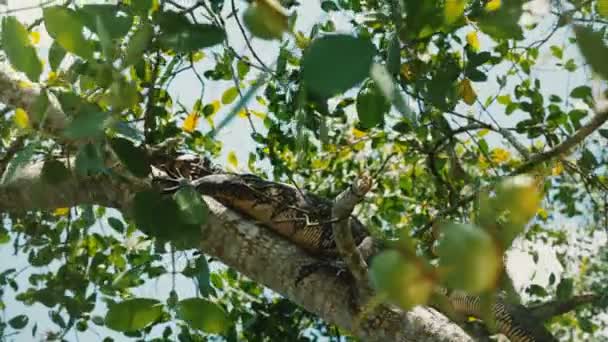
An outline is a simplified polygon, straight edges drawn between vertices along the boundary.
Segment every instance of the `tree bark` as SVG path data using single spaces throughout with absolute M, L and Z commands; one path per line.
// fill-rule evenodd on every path
M 460 327 L 432 308 L 418 307 L 408 312 L 382 306 L 361 320 L 359 314 L 362 308 L 354 303 L 352 293 L 355 283 L 328 270 L 320 270 L 306 277 L 296 286 L 295 282 L 302 267 L 319 261 L 286 240 L 264 227 L 256 225 L 209 197 L 204 197 L 210 209 L 209 222 L 202 227 L 203 237 L 200 242 L 200 250 L 282 295 L 328 322 L 338 325 L 364 340 L 377 341 L 473 341 Z M 127 213 L 132 195 L 142 188 L 138 185 L 115 181 L 107 176 L 80 178 L 75 176 L 57 185 L 49 185 L 41 178 L 42 162 L 27 166 L 13 182 L 0 186 L 0 211 L 22 211 L 74 206 L 81 204 L 95 204 L 116 208 Z

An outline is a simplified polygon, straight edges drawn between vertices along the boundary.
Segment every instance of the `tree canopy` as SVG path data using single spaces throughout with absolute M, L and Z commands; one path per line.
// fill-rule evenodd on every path
M 377 329 L 411 340 L 465 341 L 472 325 L 433 314 L 435 286 L 477 294 L 484 308 L 499 294 L 509 303 L 522 304 L 560 340 L 608 339 L 607 299 L 608 156 L 602 151 L 608 137 L 607 44 L 608 0 L 441 0 L 328 0 L 302 3 L 292 0 L 124 0 L 99 4 L 75 1 L 40 3 L 38 17 L 21 17 L 19 7 L 1 7 L 0 130 L 0 242 L 5 261 L 0 268 L 0 337 L 8 340 L 43 336 L 46 340 L 73 340 L 79 333 L 105 340 L 152 340 L 156 341 L 366 339 Z M 349 310 L 348 286 L 331 276 L 319 276 L 299 287 L 294 284 L 298 267 L 314 258 L 279 237 L 266 233 L 260 223 L 234 213 L 182 180 L 171 193 L 157 187 L 159 160 L 179 166 L 190 155 L 215 163 L 217 168 L 239 174 L 249 173 L 333 200 L 363 177 L 374 184 L 353 213 L 385 247 L 363 272 L 374 294 L 357 316 Z M 387 302 L 400 309 L 399 320 L 379 328 L 364 327 L 366 315 Z M 483 316 L 483 336 L 496 332 L 489 316 Z M 31 315 L 29 309 L 48 313 L 48 323 Z M 155 282 L 168 286 L 151 295 Z M 198 94 L 188 99 L 179 96 L 183 90 Z

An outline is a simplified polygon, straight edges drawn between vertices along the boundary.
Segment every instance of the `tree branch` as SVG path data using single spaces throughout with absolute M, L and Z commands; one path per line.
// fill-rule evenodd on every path
M 363 176 L 354 183 L 346 190 L 336 197 L 332 209 L 332 219 L 337 220 L 333 227 L 334 238 L 339 252 L 342 258 L 346 263 L 359 285 L 364 286 L 368 285 L 367 269 L 367 265 L 362 255 L 357 248 L 352 233 L 350 223 L 350 216 L 356 204 L 360 202 L 368 191 L 371 189 L 372 181 L 369 176 Z
M 19 107 L 24 109 L 29 114 L 33 113 L 35 104 L 42 91 L 42 87 L 38 84 L 27 81 L 15 71 L 5 64 L 0 64 L 0 102 L 10 107 L 16 108 Z M 30 120 L 34 126 L 38 126 L 42 125 L 44 130 L 52 134 L 56 133 L 67 125 L 68 119 L 57 100 L 52 94 L 47 92 L 49 101 L 46 113 L 39 118 L 34 115 L 30 115 Z
M 589 122 L 581 127 L 576 133 L 559 144 L 550 150 L 536 154 L 529 158 L 526 162 L 509 174 L 509 176 L 513 176 L 525 173 L 530 171 L 541 164 L 566 153 L 576 145 L 580 143 L 586 138 L 602 126 L 608 119 L 608 103 L 604 102 L 595 109 L 596 114 Z M 454 212 L 463 206 L 474 200 L 479 192 L 479 190 L 474 193 L 460 199 L 456 204 L 441 211 L 437 214 L 433 220 L 414 232 L 414 236 L 419 236 L 432 227 L 436 221 Z
M 293 244 L 264 227 L 252 223 L 209 197 L 204 197 L 210 209 L 209 222 L 202 227 L 201 251 L 214 257 L 245 275 L 277 292 L 328 322 L 353 332 L 363 340 L 376 341 L 471 341 L 470 337 L 458 326 L 433 309 L 418 307 L 409 312 L 383 307 L 366 316 L 364 321 L 360 321 L 361 307 L 349 304 L 354 284 L 330 271 L 321 270 L 308 276 L 296 286 L 295 282 L 303 266 L 312 264 L 318 261 Z M 117 177 L 101 176 L 82 178 L 75 176 L 57 185 L 50 185 L 42 179 L 42 162 L 27 166 L 11 183 L 0 186 L 0 211 L 23 211 L 75 206 L 81 204 L 94 204 L 121 209 L 124 213 L 128 213 L 132 197 L 142 187 L 131 182 L 120 181 Z
M 541 321 L 545 321 L 553 317 L 561 315 L 573 310 L 580 306 L 591 303 L 600 299 L 600 296 L 593 294 L 588 294 L 584 295 L 576 296 L 565 300 L 556 300 L 542 303 L 528 308 L 534 317 Z
M 568 153 L 571 148 L 580 143 L 605 123 L 608 119 L 608 103 L 603 103 L 595 110 L 596 115 L 586 124 L 581 127 L 576 133 L 550 150 L 536 154 L 529 159 L 529 160 L 514 171 L 514 174 L 519 174 L 527 172 L 531 170 L 540 164 L 563 154 Z

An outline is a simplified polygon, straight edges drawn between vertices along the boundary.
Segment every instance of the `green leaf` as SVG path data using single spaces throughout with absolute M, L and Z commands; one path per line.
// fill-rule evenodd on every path
M 46 161 L 43 166 L 42 171 L 42 179 L 49 184 L 55 185 L 63 182 L 70 178 L 70 173 L 69 171 L 62 162 L 54 159 Z
M 375 52 L 375 46 L 368 40 L 347 35 L 329 35 L 313 41 L 304 54 L 302 61 L 302 76 L 307 88 L 313 93 L 322 97 L 329 97 L 346 91 L 365 79 L 369 74 Z
M 334 1 L 327 0 L 323 0 L 321 4 L 321 9 L 326 12 L 336 11 L 340 10 L 339 9 L 335 3 Z
M 139 142 L 143 142 L 144 138 L 143 133 L 138 129 L 132 125 L 126 122 L 122 121 L 118 121 L 114 123 L 113 128 L 117 134 L 118 133 L 135 141 Z
M 481 228 L 470 224 L 449 223 L 441 226 L 441 236 L 437 250 L 439 258 L 440 275 L 443 283 L 448 287 L 455 289 L 461 289 L 475 294 L 492 288 L 496 283 L 502 269 L 501 256 L 491 236 Z
M 2 47 L 11 64 L 16 70 L 24 72 L 30 80 L 37 82 L 42 72 L 42 64 L 37 55 L 36 50 L 30 41 L 27 29 L 14 17 L 10 16 L 2 19 L 2 33 L 1 37 L 2 43 Z
M 185 16 L 174 12 L 163 12 L 159 19 L 161 28 L 161 32 L 159 38 L 159 42 L 164 49 L 171 49 L 179 53 L 189 53 L 201 49 L 213 46 L 219 44 L 225 40 L 225 33 L 222 28 L 208 24 L 193 24 L 188 21 Z
M 75 165 L 75 169 L 78 174 L 85 176 L 98 173 L 105 171 L 105 167 L 103 158 L 103 154 L 100 146 L 96 144 L 88 143 L 88 144 L 81 146 L 76 156 Z
M 66 50 L 79 56 L 86 59 L 92 59 L 94 50 L 92 42 L 86 39 L 83 32 L 84 26 L 82 19 L 75 11 L 61 6 L 53 6 L 43 8 L 43 16 L 46 29 L 50 36 L 60 45 Z
M 213 333 L 218 334 L 224 332 L 228 327 L 230 322 L 229 322 L 228 317 L 224 310 L 218 305 L 209 301 L 199 298 L 190 298 L 182 300 L 178 303 L 177 312 L 177 316 L 188 323 L 191 327 L 207 333 Z
M 164 197 L 156 191 L 149 190 L 136 193 L 134 200 L 134 215 L 138 228 L 148 235 L 156 237 L 157 239 L 175 242 L 177 247 L 193 247 L 198 243 L 201 233 L 200 225 L 188 225 L 183 220 L 182 213 L 174 199 L 170 197 Z
M 58 69 L 66 54 L 67 53 L 65 49 L 55 41 L 53 41 L 50 48 L 48 57 L 49 61 L 49 64 L 52 70 L 55 71 Z
M 63 133 L 64 137 L 70 139 L 97 138 L 103 135 L 106 125 L 108 117 L 108 114 L 104 112 L 92 112 L 90 113 L 83 113 L 77 116 L 65 129 Z
M 574 288 L 573 278 L 563 278 L 557 286 L 556 295 L 559 300 L 566 300 L 570 298 L 573 294 Z
M 476 82 L 485 82 L 487 79 L 487 75 L 483 72 L 475 68 L 467 68 L 465 71 L 465 76 L 467 76 L 471 81 Z
M 100 25 L 100 22 L 109 40 L 122 38 L 127 35 L 131 27 L 133 21 L 133 17 L 122 11 L 117 11 L 117 5 L 85 5 L 78 9 L 78 13 L 81 17 L 85 26 L 90 30 L 100 35 L 102 33 L 99 31 Z
M 122 332 L 135 331 L 144 328 L 157 320 L 161 317 L 163 311 L 163 307 L 161 303 L 155 299 L 139 298 L 134 298 L 118 303 L 109 305 L 109 310 L 105 318 L 106 326 L 113 330 Z
M 571 91 L 570 95 L 572 98 L 583 99 L 587 99 L 592 98 L 592 91 L 590 87 L 588 86 L 580 86 L 575 88 Z
M 506 1 L 502 0 L 501 6 L 498 10 L 484 13 L 477 21 L 478 27 L 485 33 L 496 39 L 511 39 L 522 40 L 524 37 L 522 28 L 519 26 L 518 22 L 523 12 L 523 0 L 512 0 Z
M 260 73 L 256 79 L 254 83 L 239 99 L 229 112 L 209 135 L 212 138 L 222 129 L 232 121 L 236 115 L 248 102 L 255 94 L 260 87 L 265 84 L 265 80 L 266 76 L 265 73 Z M 210 107 L 213 112 L 213 106 L 206 105 L 203 109 L 203 113 L 208 116 L 206 108 Z
M 52 322 L 58 325 L 60 328 L 65 329 L 66 325 L 65 321 L 61 315 L 57 312 L 53 310 L 49 312 L 49 316 L 50 316 Z
M 146 177 L 151 171 L 151 167 L 144 149 L 134 146 L 132 142 L 123 138 L 115 138 L 110 140 L 110 144 L 113 150 L 121 161 L 134 176 L 142 178 Z
M 387 51 L 387 69 L 391 75 L 398 75 L 400 71 L 401 65 L 401 49 L 400 42 L 399 38 L 397 34 L 392 34 Z
M 370 279 L 373 286 L 381 293 L 387 296 L 393 302 L 397 304 L 406 310 L 410 309 L 415 306 L 426 303 L 432 292 L 433 285 L 431 279 L 424 274 L 420 266 L 413 262 L 407 260 L 399 251 L 393 250 L 385 250 L 373 258 L 370 269 Z
M 390 109 L 390 103 L 378 89 L 374 82 L 369 82 L 366 86 L 361 89 L 356 98 L 356 104 L 357 114 L 361 125 L 365 128 L 371 128 L 381 124 L 384 120 L 384 115 L 386 115 Z
M 135 64 L 137 62 L 142 59 L 144 53 L 148 47 L 152 39 L 153 33 L 153 29 L 151 25 L 147 22 L 143 22 L 135 32 L 130 39 L 126 49 L 126 56 L 124 62 L 124 67 Z
M 195 188 L 191 186 L 182 186 L 174 195 L 174 199 L 179 209 L 179 214 L 182 221 L 183 222 L 190 225 L 200 225 L 206 223 L 209 213 L 207 205 Z
M 387 69 L 382 65 L 374 63 L 371 68 L 370 75 L 380 93 L 384 96 L 386 100 L 390 103 L 406 118 L 413 124 L 416 124 L 416 115 L 405 101 L 400 91 L 396 86 L 393 78 L 389 73 Z
M 210 271 L 208 263 L 206 258 L 204 255 L 200 255 L 196 261 L 196 265 L 197 271 L 196 276 L 198 284 L 199 293 L 204 297 L 208 297 L 213 289 L 210 283 Z
M 608 80 L 608 65 L 606 62 L 606 56 L 608 56 L 608 48 L 604 42 L 600 32 L 594 32 L 591 28 L 575 25 L 574 30 L 576 35 L 579 48 L 592 70 L 605 80 Z
M 25 315 L 18 315 L 9 320 L 8 323 L 12 328 L 17 329 L 21 329 L 25 327 L 29 321 L 29 318 Z
M 102 19 L 98 15 L 95 18 L 96 27 L 96 31 L 102 48 L 103 54 L 107 60 L 112 60 L 114 57 L 113 43 L 112 38 L 108 30 L 106 25 Z
M 123 224 L 119 219 L 112 217 L 111 217 L 107 219 L 109 226 L 119 233 L 123 233 L 125 229 L 124 225 Z
M 536 284 L 531 284 L 526 290 L 526 292 L 532 295 L 542 297 L 546 297 L 548 294 L 545 288 L 541 286 Z
M 2 178 L 1 184 L 7 184 L 13 181 L 15 178 L 31 160 L 38 145 L 37 143 L 31 143 L 15 154 L 7 166 Z
M 229 104 L 231 103 L 237 98 L 238 94 L 238 88 L 234 86 L 229 88 L 222 94 L 221 99 L 222 104 Z

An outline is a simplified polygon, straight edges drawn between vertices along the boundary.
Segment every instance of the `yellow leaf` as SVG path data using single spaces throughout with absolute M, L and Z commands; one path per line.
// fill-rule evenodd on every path
M 483 137 L 489 133 L 491 131 L 488 129 L 482 129 L 476 134 L 480 137 Z
M 543 219 L 544 220 L 546 220 L 548 218 L 548 214 L 546 210 L 542 207 L 537 210 L 537 215 Z
M 511 219 L 514 220 L 516 219 L 521 222 L 526 222 L 534 216 L 538 211 L 542 198 L 542 188 L 543 182 L 542 177 L 538 179 L 529 175 L 518 175 L 506 179 L 501 183 L 502 193 L 506 193 L 506 198 L 508 201 L 508 205 L 512 215 Z
M 283 33 L 288 30 L 289 24 L 289 17 L 287 12 L 278 1 L 272 0 L 257 0 L 248 7 L 243 14 L 243 22 L 245 25 L 253 35 L 259 38 L 268 40 L 273 39 L 280 39 Z
M 159 10 L 160 7 L 159 0 L 153 0 L 151 9 L 152 13 L 153 13 Z
M 244 108 L 240 110 L 237 114 L 239 117 L 243 118 L 247 118 L 248 116 L 247 110 Z
M 476 31 L 471 31 L 473 32 L 469 32 L 466 36 L 467 43 L 469 44 L 474 51 L 478 51 L 480 49 L 480 45 L 477 33 Z
M 265 99 L 263 98 L 265 97 L 260 96 L 256 96 L 256 100 L 260 105 L 265 106 L 266 106 L 267 103 Z
M 205 119 L 212 129 L 215 129 L 215 125 L 213 119 L 213 117 L 206 117 Z
M 486 11 L 488 11 L 490 12 L 498 10 L 501 6 L 501 0 L 490 0 L 485 6 Z
M 489 166 L 489 164 L 487 160 L 484 155 L 480 155 L 478 158 L 478 162 L 480 169 L 484 170 L 488 168 Z
M 40 33 L 36 31 L 31 31 L 29 35 L 30 40 L 33 45 L 37 45 L 40 41 Z
M 563 169 L 563 164 L 560 162 L 558 162 L 553 166 L 552 171 L 552 175 L 554 176 L 558 176 L 562 174 L 564 167 Z
M 19 88 L 22 89 L 31 89 L 32 87 L 32 83 L 28 81 L 24 80 L 20 80 L 18 83 Z
M 321 170 L 325 169 L 329 166 L 330 160 L 329 158 L 323 158 L 319 159 L 314 159 L 311 164 L 312 168 L 317 170 Z
M 510 159 L 510 152 L 501 148 L 497 148 L 493 149 L 491 154 L 492 158 L 492 161 L 498 164 L 506 162 Z
M 263 120 L 266 118 L 266 114 L 263 112 L 255 110 L 251 110 L 250 112 L 255 116 Z
M 56 72 L 52 71 L 50 71 L 47 78 L 47 82 L 53 82 L 57 80 L 58 78 L 58 76 Z
M 192 53 L 192 60 L 193 62 L 197 62 L 205 58 L 205 56 L 204 52 L 200 51 L 199 51 Z
M 67 216 L 69 213 L 70 208 L 58 208 L 54 210 L 53 215 L 58 216 Z
M 458 92 L 461 97 L 465 103 L 469 105 L 473 105 L 474 104 L 476 99 L 477 99 L 477 95 L 471 85 L 471 83 L 469 79 L 464 79 L 459 83 L 458 88 Z
M 22 108 L 16 108 L 15 111 L 14 117 L 14 121 L 17 126 L 22 129 L 27 129 L 31 127 L 29 117 L 26 111 Z
M 230 151 L 227 157 L 228 161 L 229 164 L 236 168 L 238 167 L 238 159 L 234 151 Z
M 307 48 L 310 43 L 310 39 L 304 35 L 301 31 L 297 31 L 295 35 L 295 42 L 298 47 L 302 50 L 304 50 Z
M 222 104 L 228 104 L 232 103 L 237 97 L 238 95 L 238 88 L 234 86 L 229 88 L 222 94 L 221 99 Z
M 412 72 L 408 64 L 402 64 L 400 69 L 400 73 L 406 80 L 410 80 L 412 77 Z
M 353 127 L 352 130 L 352 134 L 357 138 L 362 138 L 362 137 L 366 136 L 366 133 Z
M 197 127 L 199 118 L 200 116 L 198 112 L 191 112 L 186 118 L 183 123 L 182 127 L 183 131 L 190 133 L 194 131 Z
M 606 17 L 608 18 L 608 0 L 598 0 L 597 5 L 597 11 L 601 16 Z
M 444 15 L 447 23 L 449 24 L 453 23 L 459 19 L 463 15 L 465 6 L 465 0 L 446 0 L 444 10 Z

